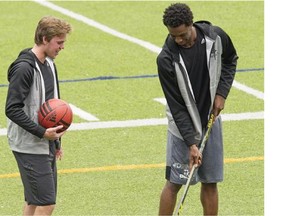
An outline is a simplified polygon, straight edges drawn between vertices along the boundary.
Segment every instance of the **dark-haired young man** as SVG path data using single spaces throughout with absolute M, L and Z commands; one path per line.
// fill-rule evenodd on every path
M 171 5 L 164 10 L 163 21 L 169 32 L 162 50 L 157 59 L 159 78 L 167 103 L 168 132 L 167 141 L 166 166 L 166 183 L 161 194 L 159 210 L 159 215 L 170 215 L 173 213 L 177 198 L 177 194 L 182 185 L 186 183 L 190 170 L 193 164 L 197 164 L 199 168 L 196 177 L 196 181 L 190 183 L 201 182 L 201 192 L 200 197 L 203 208 L 203 215 L 218 215 L 218 194 L 217 183 L 223 181 L 223 151 L 222 128 L 220 113 L 224 108 L 224 104 L 233 82 L 238 58 L 236 51 L 230 38 L 222 29 L 206 21 L 197 22 L 193 23 L 193 14 L 188 5 L 181 3 L 171 4 Z M 204 134 L 210 113 L 215 115 L 213 127 L 208 141 L 202 155 L 199 151 L 199 145 Z

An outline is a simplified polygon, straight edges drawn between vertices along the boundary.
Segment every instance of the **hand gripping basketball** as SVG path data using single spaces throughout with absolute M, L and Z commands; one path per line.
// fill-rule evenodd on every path
M 43 103 L 38 112 L 38 120 L 39 124 L 43 126 L 44 128 L 48 128 L 55 127 L 59 125 L 63 125 L 63 128 L 56 132 L 62 132 L 68 129 L 72 122 L 73 118 L 73 113 L 71 108 L 68 103 L 63 100 L 59 99 L 51 99 Z

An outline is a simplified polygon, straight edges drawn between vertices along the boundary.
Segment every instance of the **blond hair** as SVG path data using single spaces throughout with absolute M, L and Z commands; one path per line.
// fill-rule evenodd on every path
M 44 16 L 38 23 L 38 25 L 35 32 L 34 42 L 38 45 L 42 44 L 43 42 L 43 37 L 45 36 L 47 41 L 49 42 L 52 38 L 56 36 L 60 36 L 64 34 L 67 34 L 71 32 L 72 28 L 70 24 L 64 20 L 62 20 L 52 16 Z

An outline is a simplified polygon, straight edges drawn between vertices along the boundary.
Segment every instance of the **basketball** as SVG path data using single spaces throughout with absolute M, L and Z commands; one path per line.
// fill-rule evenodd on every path
M 55 126 L 63 125 L 62 129 L 57 131 L 58 133 L 67 130 L 72 122 L 73 118 L 73 113 L 71 108 L 69 104 L 63 100 L 59 99 L 50 99 L 42 104 L 38 112 L 38 120 L 39 124 L 46 128 L 57 127 Z

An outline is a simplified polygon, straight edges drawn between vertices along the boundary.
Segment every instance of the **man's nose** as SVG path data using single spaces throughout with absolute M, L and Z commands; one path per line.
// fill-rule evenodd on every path
M 176 43 L 180 43 L 184 40 L 180 37 L 176 37 L 175 40 Z

